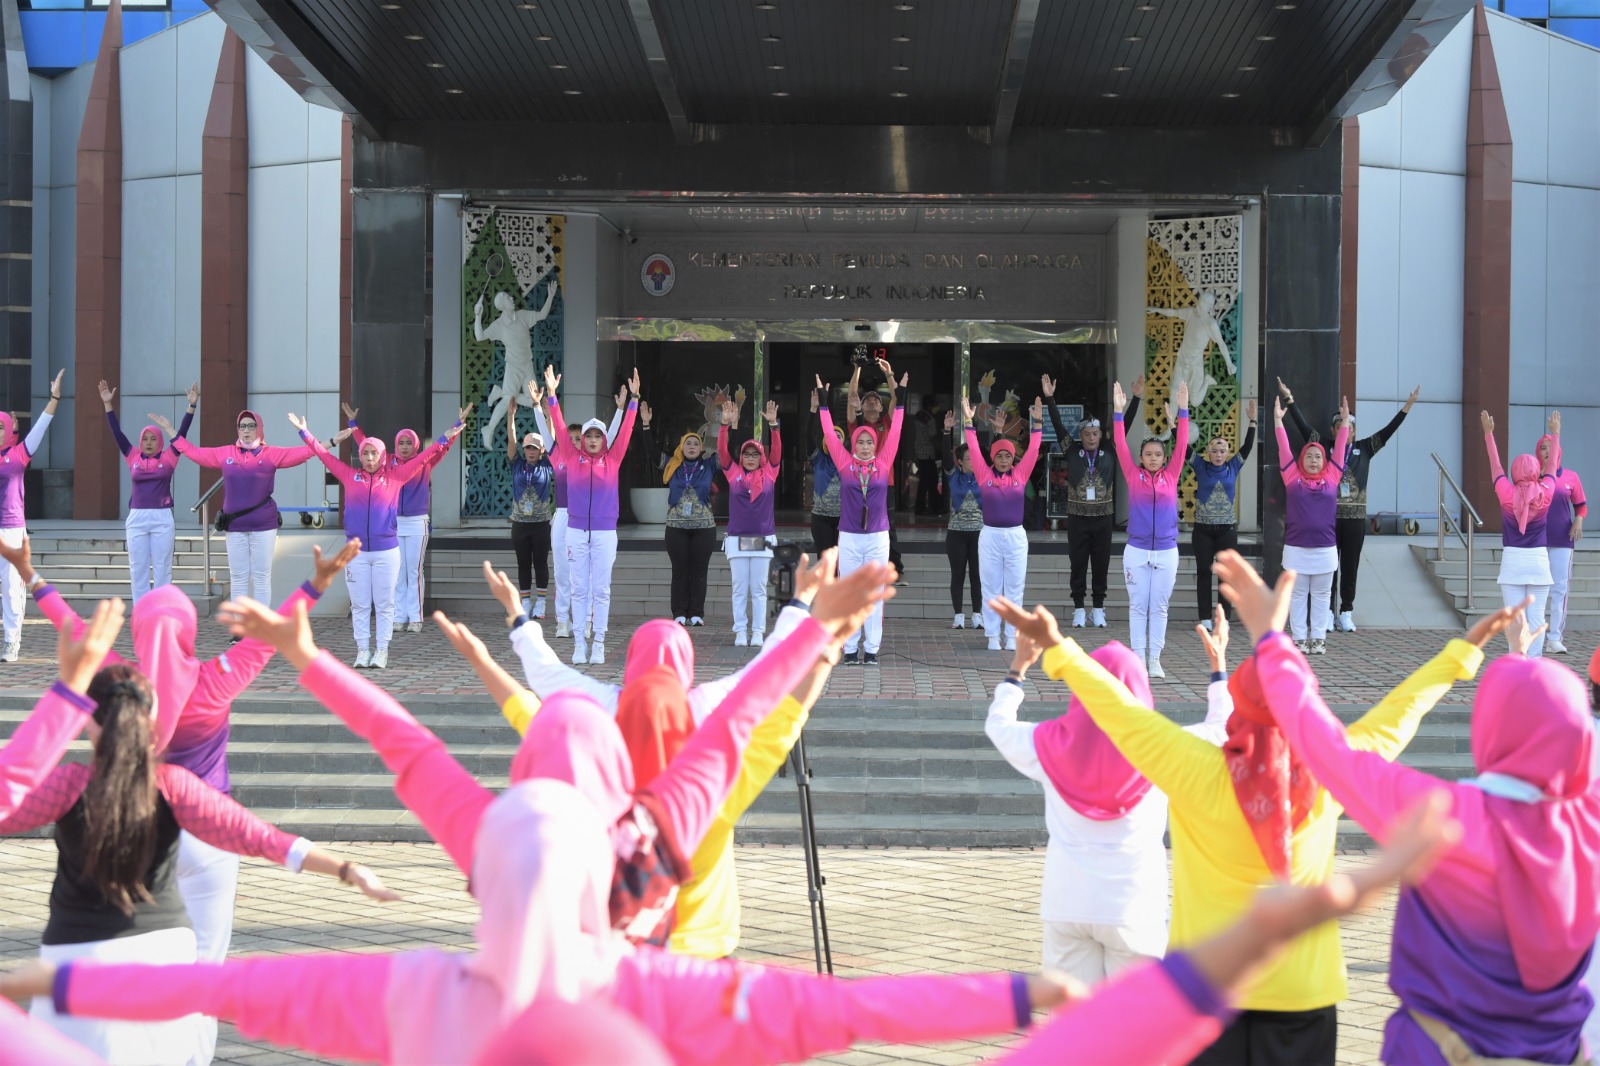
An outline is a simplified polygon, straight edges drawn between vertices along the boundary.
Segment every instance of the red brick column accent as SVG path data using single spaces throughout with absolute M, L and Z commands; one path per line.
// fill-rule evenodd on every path
M 225 445 L 236 438 L 235 417 L 248 403 L 248 146 L 245 69 L 246 47 L 231 30 L 225 33 L 203 131 L 202 181 L 201 382 L 203 396 L 198 441 L 210 446 Z M 202 492 L 220 476 L 217 471 L 201 470 Z
M 1500 531 L 1500 509 L 1495 497 L 1480 426 L 1480 411 L 1487 410 L 1495 419 L 1501 448 L 1509 443 L 1509 354 L 1513 172 L 1511 134 L 1486 18 L 1481 2 L 1472 15 L 1474 20 L 1466 159 L 1463 371 L 1461 408 L 1463 468 L 1461 485 L 1484 520 L 1486 531 Z
M 112 0 L 103 31 L 76 153 L 76 210 L 73 517 L 77 519 L 114 519 L 120 512 L 120 474 L 117 451 L 110 446 L 96 384 L 104 378 L 112 387 L 120 386 L 121 259 L 122 243 L 122 136 L 120 122 L 120 55 L 122 24 L 120 0 Z
M 1340 263 L 1340 393 L 1355 407 L 1357 395 L 1357 354 L 1360 140 L 1359 121 L 1356 116 L 1342 120 L 1342 160 L 1343 164 Z

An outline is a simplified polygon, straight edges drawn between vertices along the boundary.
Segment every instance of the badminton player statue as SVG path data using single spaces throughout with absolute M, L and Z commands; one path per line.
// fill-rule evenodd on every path
M 474 308 L 474 337 L 479 342 L 487 340 L 500 344 L 505 352 L 503 381 L 492 388 L 485 403 L 492 408 L 481 430 L 485 449 L 493 452 L 496 447 L 496 430 L 510 403 L 529 404 L 528 396 L 522 389 L 522 384 L 536 377 L 531 335 L 533 328 L 550 313 L 557 291 L 557 280 L 552 277 L 544 304 L 539 310 L 517 309 L 513 295 L 504 291 L 498 292 L 492 302 L 500 315 L 486 327 L 483 322 L 484 303 L 481 295 Z

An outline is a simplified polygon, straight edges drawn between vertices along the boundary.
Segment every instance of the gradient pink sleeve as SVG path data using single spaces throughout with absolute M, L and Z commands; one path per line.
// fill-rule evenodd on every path
M 1295 455 L 1290 445 L 1286 430 L 1282 424 L 1277 424 L 1274 429 L 1278 447 L 1280 468 L 1283 482 L 1286 486 L 1291 485 L 1301 480 L 1301 472 Z
M 244 1037 L 347 1060 L 385 1062 L 391 1060 L 385 1011 L 394 955 L 325 954 L 229 960 L 221 964 L 140 965 L 68 964 L 57 970 L 54 994 L 56 1011 L 80 1016 L 142 1021 L 171 1020 L 198 1011 L 233 1023 Z
M 725 477 L 730 477 L 733 473 L 733 461 L 728 449 L 729 427 L 725 422 L 719 425 L 717 437 L 717 451 L 718 463 Z
M 1131 480 L 1137 474 L 1137 466 L 1132 457 L 1127 444 L 1125 414 L 1118 413 L 1113 416 L 1113 439 L 1115 451 L 1125 478 Z
M 70 624 L 73 639 L 81 639 L 87 625 L 52 585 L 46 584 L 38 588 L 34 595 L 35 601 L 40 610 L 58 631 L 64 630 Z M 115 650 L 108 650 L 103 664 L 112 664 L 126 661 Z
M 1485 435 L 1485 440 L 1492 477 L 1495 481 L 1497 496 L 1500 491 L 1498 480 L 1505 477 L 1505 472 L 1500 458 L 1494 434 L 1492 431 Z M 1511 489 L 1507 487 L 1505 495 L 1501 497 L 1502 504 L 1506 503 L 1510 498 Z
M 1286 635 L 1274 632 L 1257 644 L 1255 656 L 1261 686 L 1274 717 L 1296 754 L 1303 760 L 1316 779 L 1374 839 L 1383 844 L 1392 821 L 1413 804 L 1437 789 L 1448 788 L 1455 800 L 1453 813 L 1466 830 L 1462 847 L 1487 839 L 1477 825 L 1478 806 L 1461 802 L 1458 788 L 1432 775 L 1389 761 L 1378 753 L 1351 748 L 1344 727 L 1321 699 L 1314 672 Z
M 309 444 L 296 447 L 272 446 L 264 445 L 262 449 L 262 457 L 277 469 L 291 468 L 304 464 L 316 453 L 313 447 Z
M 37 1066 L 42 1063 L 49 1063 L 53 1066 L 103 1066 L 103 1060 L 78 1044 L 45 1025 L 34 1021 L 6 1000 L 0 998 L 0 1066 Z
M 442 456 L 447 446 L 436 439 L 410 459 L 392 468 L 393 480 L 398 484 L 403 486 L 416 478 L 429 472 Z
M 664 772 L 645 789 L 659 800 L 671 821 L 672 837 L 685 855 L 694 853 L 734 786 L 753 731 L 816 663 L 831 635 L 813 618 L 808 618 L 774 650 L 753 661 L 746 674 L 712 714 L 698 727 Z
M 818 416 L 822 429 L 822 445 L 837 469 L 841 471 L 850 464 L 850 454 L 838 439 L 829 408 L 824 405 L 819 408 Z
M 352 731 L 370 743 L 396 777 L 395 793 L 446 851 L 464 875 L 470 876 L 476 832 L 484 811 L 495 797 L 452 757 L 443 742 L 382 689 L 322 650 L 300 676 L 301 685 L 344 721 Z
M 94 703 L 58 681 L 37 703 L 27 719 L 16 729 L 8 743 L 0 751 L 0 819 L 9 816 L 32 793 L 38 788 L 59 763 L 67 748 L 83 729 L 94 709 Z
M 1143 963 L 1099 986 L 1088 1000 L 1066 1007 L 1024 1044 L 996 1061 L 1011 1066 L 1055 1066 L 1062 1063 L 1116 1063 L 1120 1066 L 1157 1066 L 1164 1063 L 1187 1063 L 1218 1038 L 1231 1015 L 1222 999 L 1180 951 L 1162 960 Z
M 262 820 L 231 798 L 202 781 L 190 771 L 174 765 L 163 764 L 158 767 L 158 783 L 180 826 L 197 838 L 214 847 L 241 855 L 265 859 L 282 865 L 297 837 Z
M 612 455 L 618 467 L 618 477 L 620 481 L 620 464 L 626 453 L 627 448 L 630 442 L 637 415 L 637 400 L 631 398 L 628 403 L 624 414 L 622 423 L 615 437 L 608 447 L 608 454 Z
M 899 448 L 904 422 L 904 406 L 897 406 L 892 414 L 888 430 L 880 447 L 876 461 L 878 468 L 889 472 L 892 478 L 892 469 Z
M 1031 412 L 1029 441 L 1025 451 L 1017 465 L 1016 475 L 1020 481 L 1026 482 L 1030 478 L 1040 454 L 1042 443 L 1042 428 L 1031 427 Z
M 612 998 L 659 1037 L 677 1062 L 759 1064 L 801 1061 L 866 1041 L 931 1042 L 1006 1033 L 1027 1025 L 1030 1019 L 1025 979 L 1009 974 L 880 977 L 847 980 L 800 971 L 721 960 L 707 960 L 643 949 L 620 963 Z
M 1178 413 L 1173 452 L 1169 460 L 1169 465 L 1176 462 L 1180 478 L 1182 467 L 1186 461 L 1187 453 L 1191 432 L 1191 424 L 1187 409 L 1180 409 Z
M 781 461 L 782 441 L 778 426 L 774 424 L 770 430 L 770 445 L 767 451 L 767 460 L 769 476 L 773 477 L 777 476 Z
M 90 779 L 90 766 L 74 763 L 55 766 L 0 822 L 0 834 L 21 834 L 52 824 L 69 811 L 82 794 Z
M 174 437 L 170 443 L 173 450 L 195 462 L 200 466 L 210 468 L 221 468 L 230 454 L 234 451 L 235 446 L 211 447 L 201 447 L 190 442 L 184 438 Z
M 252 638 L 245 638 L 217 657 L 202 664 L 195 688 L 182 712 L 186 738 L 198 731 L 209 736 L 222 727 L 230 715 L 233 701 L 259 677 L 277 651 L 271 644 Z M 319 601 L 320 593 L 308 582 L 304 582 L 277 607 L 278 614 L 291 615 L 300 602 L 306 603 L 309 611 Z

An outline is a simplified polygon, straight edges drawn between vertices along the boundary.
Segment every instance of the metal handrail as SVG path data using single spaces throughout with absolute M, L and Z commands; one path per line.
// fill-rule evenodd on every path
M 1471 530 L 1463 530 L 1459 515 L 1452 517 L 1446 505 L 1446 486 L 1453 490 L 1460 503 L 1473 520 L 1473 529 L 1480 528 L 1484 521 L 1449 472 L 1441 458 L 1436 453 L 1429 453 L 1439 470 L 1440 479 L 1437 512 L 1439 520 L 1438 541 L 1436 549 L 1436 562 L 1442 561 L 1447 527 L 1466 550 L 1467 574 L 1466 608 L 1471 612 L 1474 608 L 1474 537 Z
M 212 593 L 211 548 L 211 537 L 212 531 L 209 504 L 209 499 L 224 485 L 220 475 L 212 486 L 201 494 L 197 502 L 191 509 L 191 513 L 199 512 L 202 535 L 204 592 L 208 598 Z

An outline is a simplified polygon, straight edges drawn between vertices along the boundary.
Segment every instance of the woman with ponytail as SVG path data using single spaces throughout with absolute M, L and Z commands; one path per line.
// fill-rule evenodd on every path
M 731 566 L 734 646 L 762 646 L 765 634 L 768 568 L 776 538 L 774 505 L 781 450 L 777 404 L 769 399 L 763 413 L 771 435 L 770 453 L 754 436 L 741 444 L 737 464 L 728 450 L 729 427 L 737 417 L 738 406 L 731 401 L 724 404 L 718 438 L 718 460 L 729 486 L 729 519 L 724 549 Z
M 176 879 L 180 830 L 187 830 L 213 846 L 340 878 L 376 899 L 396 899 L 371 872 L 268 825 L 187 771 L 162 761 L 155 751 L 155 691 L 146 677 L 124 662 L 95 670 L 104 651 L 88 663 L 85 655 L 63 654 L 58 694 L 94 708 L 88 728 L 94 751 L 90 763 L 58 766 L 0 821 L 0 833 L 21 834 L 53 823 L 58 856 L 48 922 L 42 936 L 41 958 L 52 963 L 87 958 L 126 962 L 194 962 L 197 948 Z M 47 996 L 34 1001 L 31 1014 L 110 1063 L 209 1062 L 214 1044 L 194 1017 L 156 1024 L 101 1022 L 58 1016 Z M 103 620 L 99 611 L 81 647 L 90 645 Z M 73 647 L 64 629 L 62 647 Z
M 1485 437 L 1495 492 L 1502 508 L 1502 552 L 1498 581 L 1506 607 L 1517 605 L 1530 596 L 1533 600 L 1526 612 L 1526 625 L 1534 634 L 1526 653 L 1531 658 L 1542 657 L 1545 638 L 1543 628 L 1546 606 L 1553 582 L 1546 542 L 1547 524 L 1556 489 L 1555 473 L 1560 466 L 1560 412 L 1554 413 L 1549 420 L 1549 440 L 1543 463 L 1532 454 L 1521 454 L 1512 461 L 1510 478 L 1502 467 L 1494 434 L 1494 421 L 1487 411 L 1481 411 L 1480 421 Z

